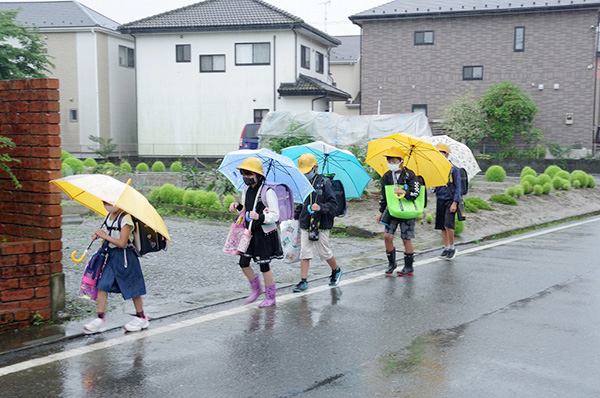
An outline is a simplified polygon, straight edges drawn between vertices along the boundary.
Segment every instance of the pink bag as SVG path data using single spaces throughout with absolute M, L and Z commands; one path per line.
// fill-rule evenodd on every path
M 232 223 L 224 246 L 223 248 L 223 252 L 228 254 L 237 255 L 240 253 L 238 250 L 242 236 L 246 229 L 244 227 L 243 222 L 243 215 L 240 215 L 236 222 Z

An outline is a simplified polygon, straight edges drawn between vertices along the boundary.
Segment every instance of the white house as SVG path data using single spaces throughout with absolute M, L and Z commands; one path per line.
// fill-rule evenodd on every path
M 267 112 L 275 110 L 329 110 L 331 101 L 345 101 L 350 95 L 334 86 L 329 74 L 329 49 L 339 44 L 338 40 L 306 24 L 303 20 L 260 0 L 208 0 L 124 25 L 119 30 L 135 37 L 139 155 L 182 156 L 215 156 L 237 149 L 242 128 L 247 123 L 260 122 Z
M 360 115 L 360 102 L 361 98 L 360 91 L 360 61 L 361 39 L 361 35 L 350 35 L 348 36 L 335 36 L 342 42 L 339 46 L 332 49 L 330 53 L 330 72 L 337 84 L 336 86 L 352 95 L 345 103 L 337 102 L 333 104 L 333 112 L 343 115 L 351 116 Z
M 112 138 L 118 145 L 116 153 L 128 153 L 137 151 L 136 136 L 135 81 L 134 62 L 134 39 L 117 31 L 118 23 L 75 1 L 49 1 L 45 2 L 0 2 L 0 10 L 18 10 L 17 20 L 28 27 L 36 27 L 42 35 L 51 61 L 55 66 L 48 77 L 59 79 L 60 89 L 61 140 L 63 149 L 80 156 L 88 156 L 93 152 L 87 148 L 98 146 L 87 138 L 91 135 L 107 139 Z

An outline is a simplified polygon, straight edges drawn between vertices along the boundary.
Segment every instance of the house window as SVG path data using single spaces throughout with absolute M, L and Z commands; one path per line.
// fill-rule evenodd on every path
M 520 52 L 524 51 L 525 28 L 526 27 L 515 27 L 514 38 L 514 51 L 516 52 Z
M 269 111 L 268 109 L 255 109 L 254 112 L 254 123 L 261 123 L 262 120 L 266 115 Z
M 78 113 L 77 109 L 69 109 L 69 118 L 70 122 L 77 122 L 78 120 Z
M 482 80 L 483 78 L 483 66 L 464 66 L 463 69 L 463 80 Z
M 319 73 L 324 73 L 324 56 L 322 53 L 318 52 L 316 52 L 316 72 Z
M 235 61 L 236 65 L 270 65 L 270 43 L 235 43 Z
M 417 45 L 433 45 L 434 43 L 434 31 L 415 31 L 414 38 L 414 44 Z
M 200 55 L 200 72 L 225 72 L 225 55 Z
M 134 67 L 134 49 L 122 46 L 119 46 L 119 64 L 120 66 L 129 67 Z
M 187 44 L 183 45 L 176 45 L 176 62 L 191 62 L 191 45 Z
M 306 69 L 310 69 L 310 48 L 305 46 L 301 45 L 301 67 Z
M 412 111 L 413 113 L 422 112 L 427 116 L 427 105 L 425 104 L 413 104 L 412 107 Z

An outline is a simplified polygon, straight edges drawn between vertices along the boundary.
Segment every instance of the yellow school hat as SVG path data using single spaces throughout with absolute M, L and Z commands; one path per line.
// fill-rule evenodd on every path
M 301 173 L 305 174 L 309 172 L 312 168 L 318 164 L 316 158 L 313 154 L 309 153 L 306 153 L 301 155 L 298 159 L 298 167 L 301 172 Z
M 404 151 L 399 147 L 391 147 L 384 155 L 384 157 L 389 158 L 389 157 L 398 158 L 404 159 L 406 155 Z
M 258 158 L 254 157 L 249 157 L 245 159 L 241 165 L 237 167 L 237 169 L 242 170 L 244 170 L 256 173 L 264 177 L 263 164 Z
M 450 152 L 448 145 L 444 143 L 439 143 L 436 145 L 436 149 L 440 152 L 445 152 L 449 154 Z

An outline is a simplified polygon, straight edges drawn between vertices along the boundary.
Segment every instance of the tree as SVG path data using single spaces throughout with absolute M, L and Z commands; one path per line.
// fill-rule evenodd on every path
M 36 28 L 31 29 L 16 21 L 17 11 L 6 11 L 0 10 L 0 80 L 39 78 L 44 78 L 46 72 L 50 72 L 49 67 L 55 67 L 49 60 L 49 56 L 44 53 L 44 43 Z
M 105 138 L 92 135 L 88 137 L 91 141 L 98 143 L 98 148 L 88 147 L 88 148 L 100 156 L 104 158 L 108 158 L 108 156 L 117 148 L 117 144 L 112 143 L 113 139 L 105 139 Z
M 445 107 L 443 115 L 443 125 L 448 131 L 448 135 L 472 148 L 474 147 L 485 138 L 487 131 L 487 123 L 486 116 L 477 100 L 471 91 L 470 92 L 456 97 Z
M 531 131 L 533 125 L 532 122 L 538 110 L 530 95 L 523 92 L 521 88 L 508 81 L 505 81 L 499 84 L 491 86 L 487 94 L 482 97 L 480 101 L 483 110 L 487 116 L 490 132 L 489 136 L 502 147 L 506 147 L 517 133 L 524 135 L 528 140 L 532 136 L 539 135 L 539 131 Z

